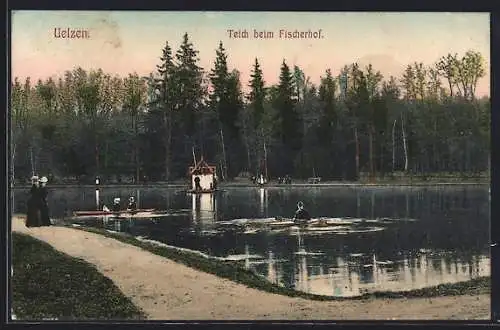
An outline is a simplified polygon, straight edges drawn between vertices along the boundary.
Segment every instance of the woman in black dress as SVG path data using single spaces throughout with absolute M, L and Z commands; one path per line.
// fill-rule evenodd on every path
M 40 186 L 39 190 L 40 200 L 40 210 L 41 222 L 41 226 L 50 226 L 51 224 L 49 213 L 48 203 L 47 201 L 48 191 L 46 185 L 48 181 L 47 177 L 42 177 L 40 180 Z
M 31 178 L 32 182 L 32 186 L 30 190 L 30 196 L 27 202 L 27 212 L 26 227 L 37 227 L 41 225 L 40 202 L 40 194 L 39 181 L 38 176 L 34 176 Z

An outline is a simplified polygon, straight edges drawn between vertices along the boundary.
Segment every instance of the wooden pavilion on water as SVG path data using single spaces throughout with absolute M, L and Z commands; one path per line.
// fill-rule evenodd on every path
M 216 170 L 216 166 L 212 166 L 207 164 L 205 160 L 202 157 L 201 160 L 194 165 L 189 167 L 188 175 L 190 176 L 191 180 L 191 192 L 196 193 L 209 193 L 215 191 L 217 182 Z M 197 187 L 197 181 L 199 185 Z

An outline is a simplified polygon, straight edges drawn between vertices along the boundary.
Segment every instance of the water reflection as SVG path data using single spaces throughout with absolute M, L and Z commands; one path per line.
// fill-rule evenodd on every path
M 265 188 L 260 188 L 259 190 L 260 214 L 261 217 L 267 217 L 267 212 L 268 198 L 268 194 Z
M 341 296 L 345 297 L 356 296 L 377 291 L 402 291 L 438 285 L 442 283 L 454 283 L 471 279 L 480 276 L 490 276 L 490 261 L 486 256 L 471 256 L 469 260 L 451 260 L 443 256 L 422 254 L 418 256 L 392 261 L 384 261 L 378 260 L 376 255 L 371 255 L 371 261 L 368 265 L 358 261 L 349 261 L 341 257 L 335 258 L 335 262 L 328 267 L 315 256 L 304 253 L 300 253 L 295 261 L 293 285 L 295 289 L 313 294 Z M 256 272 L 265 272 L 269 281 L 278 284 L 283 284 L 279 279 L 284 278 L 283 270 L 279 267 L 280 262 L 274 259 L 274 254 L 270 252 L 264 269 L 258 264 L 253 265 Z
M 100 193 L 99 189 L 96 189 L 95 192 L 95 200 L 96 210 L 99 210 L 101 208 L 100 205 L 101 204 L 100 201 Z
M 267 260 L 268 268 L 268 277 L 267 275 L 268 280 L 272 283 L 277 284 L 279 283 L 278 277 L 278 273 L 277 268 L 276 270 L 277 265 L 274 259 L 274 255 L 272 251 L 269 251 L 268 254 L 268 262 Z
M 245 268 L 249 269 L 250 267 L 250 256 L 251 256 L 249 251 L 249 247 L 248 244 L 245 244 Z
M 201 194 L 192 194 L 192 216 L 194 221 L 200 225 L 205 226 L 209 226 L 214 224 L 216 219 L 217 199 L 215 195 L 211 193 L 205 193 Z

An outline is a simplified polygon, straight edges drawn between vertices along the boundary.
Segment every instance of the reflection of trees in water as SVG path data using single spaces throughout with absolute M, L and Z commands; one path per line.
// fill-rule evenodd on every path
M 266 211 L 271 216 L 286 216 L 293 211 L 298 200 L 303 200 L 307 208 L 316 216 L 349 217 L 387 217 L 402 218 L 407 217 L 421 219 L 442 217 L 451 211 L 458 217 L 471 216 L 488 217 L 489 202 L 487 196 L 487 189 L 473 187 L 447 188 L 443 187 L 417 188 L 392 188 L 368 187 L 343 189 L 339 188 L 322 188 L 314 187 L 314 189 L 266 189 Z M 124 199 L 131 195 L 137 195 L 141 200 L 141 207 L 168 208 L 184 208 L 191 203 L 184 194 L 176 194 L 175 190 L 140 188 L 121 189 L 111 188 L 102 188 L 100 192 L 102 200 L 109 203 L 113 197 L 120 197 Z M 218 208 L 229 218 L 259 216 L 260 204 L 258 189 L 240 189 L 220 194 L 221 204 Z M 72 189 L 51 188 L 50 199 L 54 202 L 51 208 L 56 215 L 62 207 L 62 198 L 67 198 L 68 207 L 72 210 L 95 209 L 95 189 L 91 188 Z M 26 199 L 26 191 L 16 190 L 15 201 Z M 23 206 L 16 202 L 16 207 Z
M 269 201 L 269 191 L 265 188 L 260 188 L 259 191 L 259 195 L 260 217 L 264 217 L 264 218 L 268 217 L 268 211 L 267 213 Z
M 370 283 L 374 281 L 374 276 L 372 268 L 373 267 L 371 264 L 371 266 L 367 264 L 361 264 L 360 262 L 359 275 L 360 279 L 360 283 Z
M 488 200 L 479 194 L 483 191 L 470 191 L 466 189 L 459 189 L 451 190 L 444 188 L 423 188 L 419 189 L 405 188 L 404 191 L 397 190 L 390 193 L 373 189 L 367 189 L 363 190 L 359 189 L 354 192 L 355 201 L 354 205 L 356 212 L 351 216 L 371 218 L 384 217 L 403 218 L 414 218 L 424 220 L 429 217 L 433 218 L 446 216 L 448 212 L 466 212 L 472 214 L 477 214 L 479 210 L 483 209 L 488 206 Z M 347 201 L 342 204 L 347 208 L 351 207 Z
M 133 226 L 132 220 L 124 218 L 125 219 L 118 219 L 113 216 L 105 216 L 98 222 L 101 222 L 103 227 L 117 232 L 121 232 L 130 233 L 131 230 Z
M 357 189 L 356 192 L 356 217 L 359 218 L 361 217 L 361 204 L 360 193 Z
M 480 274 L 488 274 L 487 260 L 472 255 L 475 253 L 456 255 L 452 251 L 439 253 L 435 251 L 423 252 L 404 252 L 396 255 L 384 253 L 380 253 L 350 256 L 348 252 L 355 252 L 348 248 L 332 250 L 318 247 L 316 239 L 307 236 L 299 235 L 292 239 L 288 238 L 284 243 L 275 244 L 272 250 L 273 268 L 262 269 L 263 273 L 275 281 L 294 286 L 297 289 L 312 293 L 344 296 L 361 294 L 366 291 L 387 290 L 405 290 L 424 287 L 449 282 L 463 281 Z M 325 255 L 305 255 L 304 252 L 318 252 L 323 251 Z M 287 258 L 289 262 L 275 262 L 281 258 Z M 292 252 L 302 252 L 297 255 Z
M 297 290 L 308 292 L 310 291 L 308 284 L 309 275 L 308 277 L 307 259 L 306 256 L 300 254 L 299 259 L 299 263 L 297 269 L 297 278 L 298 280 L 296 286 Z
M 336 257 L 334 262 L 328 264 L 328 271 L 323 273 L 324 258 L 319 260 L 313 256 L 307 255 L 300 255 L 295 262 L 295 289 L 318 294 L 337 295 L 347 296 L 361 294 L 366 291 L 389 290 L 394 290 L 398 291 L 437 285 L 441 283 L 458 282 L 482 275 L 488 274 L 488 260 L 478 256 L 465 256 L 460 257 L 454 256 L 450 253 L 439 255 L 422 253 L 402 256 L 402 259 L 389 261 L 379 257 L 375 254 L 358 258 L 350 257 Z
M 268 255 L 268 259 L 267 263 L 268 267 L 268 280 L 272 283 L 278 284 L 278 281 L 276 269 L 276 263 L 274 260 L 274 255 L 272 251 L 269 251 Z

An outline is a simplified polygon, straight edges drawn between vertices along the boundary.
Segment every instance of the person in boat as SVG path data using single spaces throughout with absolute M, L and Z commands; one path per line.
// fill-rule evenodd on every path
M 26 227 L 37 227 L 41 225 L 40 204 L 40 199 L 39 180 L 38 176 L 34 176 L 31 178 L 32 184 L 30 191 L 30 196 L 27 202 L 27 212 Z
M 51 224 L 47 199 L 48 195 L 48 190 L 46 186 L 48 180 L 45 176 L 40 179 L 39 195 L 40 201 L 40 221 L 42 226 L 50 226 Z
M 115 212 L 120 212 L 121 210 L 121 204 L 120 206 L 121 199 L 119 198 L 114 198 L 112 207 L 112 211 Z
M 304 207 L 304 203 L 301 201 L 300 200 L 297 204 L 297 209 L 294 216 L 294 221 L 297 222 L 303 222 L 311 219 L 311 217 L 309 213 Z
M 195 191 L 201 191 L 202 189 L 201 185 L 200 184 L 200 179 L 197 175 L 194 179 L 195 185 Z
M 130 197 L 129 198 L 129 203 L 127 207 L 127 210 L 132 211 L 136 211 L 137 209 L 137 205 L 134 197 L 132 196 Z

